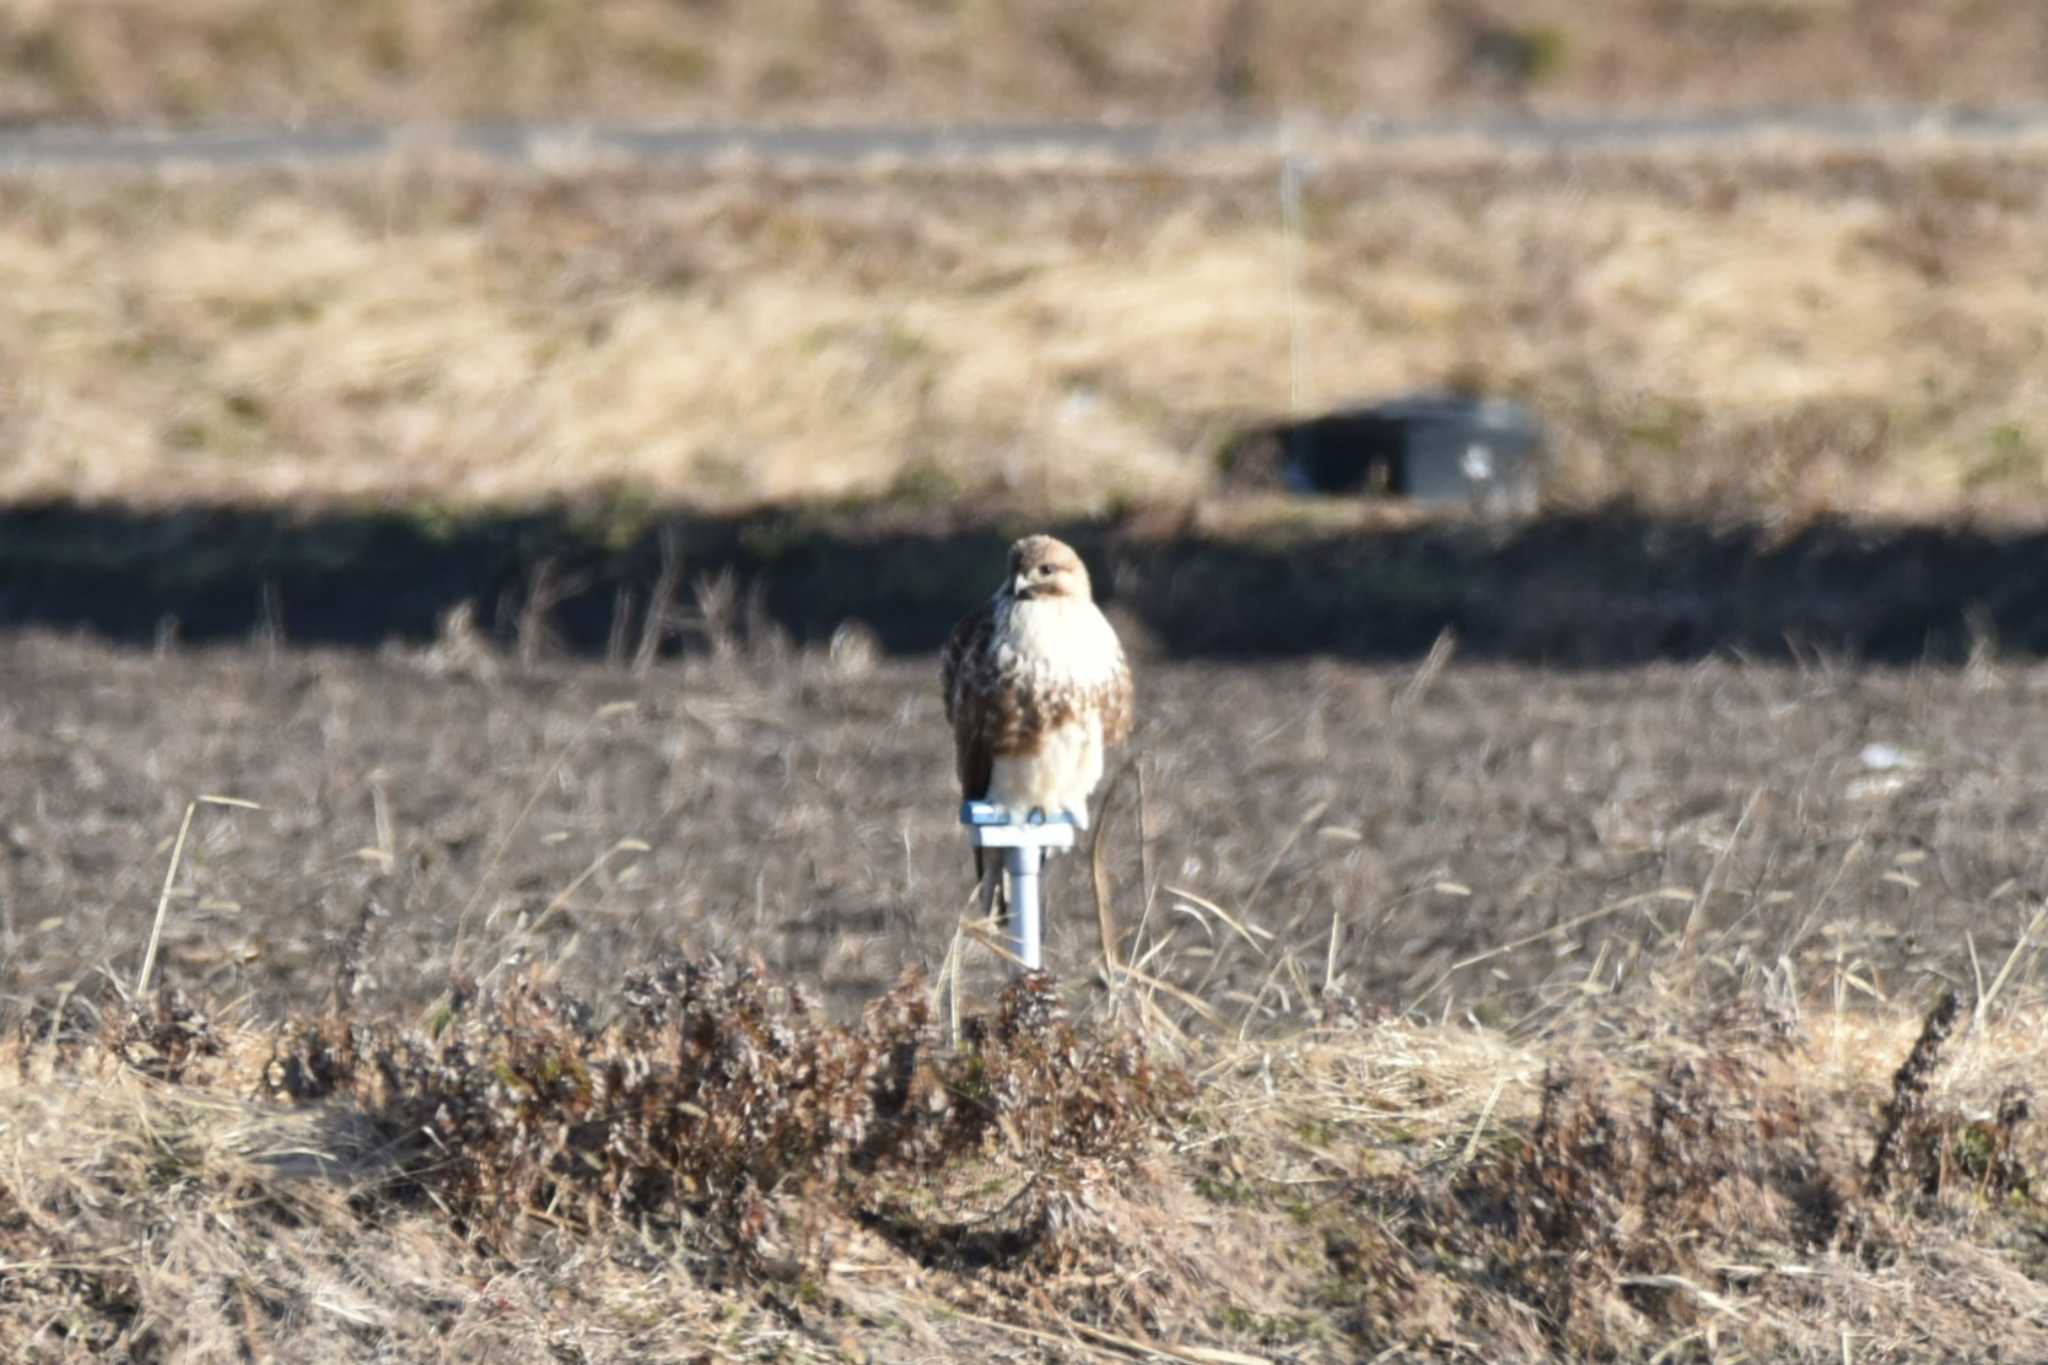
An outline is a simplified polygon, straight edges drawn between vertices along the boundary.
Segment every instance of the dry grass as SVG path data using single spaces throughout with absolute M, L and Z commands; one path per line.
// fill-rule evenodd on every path
M 0 1324 L 22 1359 L 449 1356 L 461 1359 L 980 1359 L 1347 1360 L 1378 1352 L 1446 1359 L 1924 1360 L 2029 1357 L 2048 1349 L 2037 1177 L 2044 1154 L 2024 1084 L 2042 1066 L 2042 1002 L 2010 987 L 1979 1018 L 1806 1007 L 1764 976 L 1722 985 L 1674 960 L 1663 983 L 1620 999 L 1576 1001 L 1519 1030 L 1360 1015 L 1334 994 L 1317 1028 L 1252 1043 L 1160 1024 L 1143 1037 L 1101 1012 L 1070 1025 L 1042 981 L 1013 989 L 959 1051 L 938 1044 L 913 979 L 848 1027 L 825 1024 L 760 976 L 697 962 L 637 974 L 613 996 L 583 1005 L 522 979 L 415 1020 L 369 1017 L 346 1004 L 274 1027 L 215 1014 L 168 993 L 95 1023 L 74 1008 L 19 1017 L 0 1083 Z
M 1230 434 L 1260 417 L 1418 386 L 1470 382 L 1535 401 L 1557 432 L 1559 498 L 1897 515 L 2039 513 L 2048 464 L 2048 398 L 2035 363 L 2048 342 L 2048 165 L 2038 151 L 1826 155 L 1786 148 L 1737 156 L 1520 158 L 1437 152 L 1328 164 L 1308 182 L 1298 242 L 1283 228 L 1272 166 L 1129 172 L 585 174 L 536 180 L 426 163 L 307 184 L 292 177 L 45 181 L 0 189 L 0 438 L 0 498 L 491 503 L 608 493 L 620 507 L 666 501 L 715 508 L 811 497 L 880 496 L 934 504 L 983 488 L 1038 506 L 1082 508 L 1213 495 Z
M 1492 4 L 1455 0 L 1394 0 L 1365 7 L 1340 0 L 1213 0 L 1045 4 L 1022 0 L 802 0 L 741 4 L 710 0 L 444 0 L 440 3 L 219 0 L 10 0 L 0 7 L 0 112 L 17 118 L 211 120 L 566 116 L 832 119 L 1141 116 L 1310 109 L 1335 114 L 1452 102 L 1697 104 L 1863 100 L 2006 101 L 2039 93 L 2044 32 L 2038 7 L 2021 0 L 1934 0 L 1913 6 L 1828 0 L 1635 0 L 1591 6 L 1558 0 Z

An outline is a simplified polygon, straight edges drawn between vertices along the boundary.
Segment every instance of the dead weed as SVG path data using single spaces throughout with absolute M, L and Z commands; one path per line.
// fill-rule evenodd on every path
M 24 1022 L 0 1099 L 0 1322 L 33 1359 L 266 1354 L 287 1338 L 355 1358 L 440 1340 L 513 1358 L 874 1358 L 895 1350 L 950 1360 L 1010 1349 L 1198 1360 L 1342 1360 L 1387 1350 L 1437 1358 L 1840 1359 L 1976 1358 L 2048 1349 L 2034 1176 L 2044 1156 L 2018 1076 L 2038 1058 L 2038 1008 L 2017 1008 L 1968 1028 L 1952 995 L 1919 1024 L 1901 1015 L 1837 1015 L 1753 1028 L 1752 1011 L 1592 1007 L 1538 1038 L 1380 1017 L 1268 1042 L 1213 1043 L 1181 1069 L 1127 1030 L 1070 1018 L 1048 977 L 1015 982 L 952 1050 L 935 1038 L 925 984 L 909 977 L 849 1026 L 825 1023 L 799 989 L 704 956 L 632 971 L 611 999 L 585 1004 L 526 974 L 489 989 L 460 984 L 421 1021 L 366 1017 L 350 1004 L 262 1029 L 168 993 L 94 1028 L 60 1014 Z

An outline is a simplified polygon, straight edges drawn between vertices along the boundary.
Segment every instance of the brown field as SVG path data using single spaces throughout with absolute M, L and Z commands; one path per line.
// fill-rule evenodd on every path
M 1778 522 L 1826 513 L 2039 519 L 2048 482 L 2048 401 L 2034 375 L 2048 341 L 2048 162 L 2035 150 L 1826 154 L 1783 148 L 1737 155 L 1523 157 L 1436 152 L 1329 164 L 1308 182 L 1295 228 L 1282 220 L 1273 168 L 808 174 L 631 172 L 525 177 L 419 163 L 311 182 L 292 176 L 37 180 L 0 187 L 0 432 L 15 454 L 0 469 L 5 499 L 411 506 L 427 514 L 564 497 L 718 510 L 795 500 L 860 496 L 932 506 L 982 491 L 1040 512 L 1214 500 L 1232 435 L 1273 416 L 1420 387 L 1462 383 L 1529 399 L 1555 434 L 1554 503 L 1721 509 Z
M 22 1360 L 327 1358 L 1342 1361 L 1362 1358 L 1991 1359 L 2043 1349 L 2038 1140 L 2022 1101 L 2042 1037 L 2039 666 L 1889 670 L 1734 663 L 1568 674 L 1497 665 L 1147 665 L 1137 770 L 1101 812 L 1113 968 L 1080 858 L 1054 869 L 1050 957 L 1076 1033 L 1020 1015 L 961 1052 L 946 1047 L 946 996 L 923 1025 L 969 890 L 929 664 L 744 648 L 648 671 L 521 659 L 482 645 L 325 654 L 273 646 L 149 656 L 29 634 L 0 649 L 0 948 L 9 1048 L 0 1089 L 0 1325 Z M 827 1024 L 728 976 L 646 976 L 662 955 L 710 952 L 821 994 Z M 130 1016 L 131 989 L 187 802 L 211 794 L 261 807 L 200 807 L 167 886 L 154 1004 Z M 1966 1002 L 1954 1039 L 1893 1087 L 1928 1000 L 1954 986 Z M 960 979 L 969 1018 L 989 1010 L 998 976 L 970 940 Z
M 937 973 L 970 887 L 949 789 L 948 743 L 928 662 L 835 662 L 823 654 L 630 670 L 434 650 L 378 655 L 233 651 L 143 656 L 29 638 L 7 646 L 0 762 L 16 779 L 0 899 L 7 937 L 0 988 L 19 1003 L 113 965 L 132 973 L 184 805 L 206 793 L 258 802 L 262 811 L 202 810 L 184 854 L 162 947 L 168 980 L 266 1013 L 318 1004 L 356 935 L 366 935 L 375 1000 L 417 1008 L 458 972 L 485 974 L 516 948 L 586 994 L 660 948 L 755 954 L 847 1015 L 913 964 Z M 1780 966 L 1810 988 L 1849 966 L 1887 996 L 1971 977 L 1970 957 L 2001 959 L 2025 927 L 2043 877 L 2036 775 L 2048 762 L 2036 716 L 2048 674 L 2033 666 L 1886 671 L 1725 663 L 1560 675 L 1512 666 L 1182 665 L 1145 666 L 1141 756 L 1150 883 L 1141 883 L 1133 782 L 1110 800 L 1105 866 L 1128 959 L 1162 952 L 1156 974 L 1232 1016 L 1280 1019 L 1303 1005 L 1302 977 L 1276 967 L 1287 953 L 1377 1004 L 1517 1019 L 1545 983 L 1613 988 L 1690 923 L 1731 973 Z M 1077 990 L 1098 961 L 1100 933 L 1079 859 L 1054 871 L 1053 955 Z M 1249 944 L 1204 902 L 1272 936 Z M 1897 767 L 1871 766 L 1870 745 L 1897 750 Z M 1523 939 L 1527 948 L 1457 965 Z
M 780 0 L 743 4 L 720 0 L 445 0 L 429 5 L 373 0 L 336 7 L 317 0 L 192 0 L 172 6 L 145 0 L 11 0 L 0 8 L 0 114 L 22 120 L 208 121 L 574 117 L 810 120 L 1145 117 L 1311 111 L 1331 115 L 1454 104 L 1520 107 L 1937 100 L 1996 103 L 2042 97 L 2048 22 L 2028 0 L 1612 0 L 1596 6 L 1551 0 L 1506 5 L 1397 0 L 1365 6 L 1334 0 L 1093 0 Z

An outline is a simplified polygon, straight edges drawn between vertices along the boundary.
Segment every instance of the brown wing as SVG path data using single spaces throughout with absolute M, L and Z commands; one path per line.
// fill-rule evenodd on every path
M 980 800 L 986 795 L 992 774 L 994 751 L 989 713 L 991 698 L 974 693 L 978 674 L 986 672 L 985 662 L 995 625 L 994 603 L 987 603 L 958 621 L 942 653 L 941 676 L 945 715 L 955 730 L 956 768 L 964 800 Z

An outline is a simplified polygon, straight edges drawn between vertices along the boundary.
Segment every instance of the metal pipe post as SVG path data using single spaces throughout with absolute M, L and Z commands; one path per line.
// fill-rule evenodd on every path
M 1010 949 L 1017 960 L 1015 971 L 1039 970 L 1042 966 L 1042 942 L 1041 871 L 1046 850 L 1074 848 L 1076 827 L 1065 814 L 1049 818 L 1040 811 L 1014 812 L 986 802 L 974 801 L 963 803 L 960 817 L 974 848 L 1004 850 L 1003 870 L 1008 882 Z
M 1006 849 L 1010 897 L 1009 905 L 1011 949 L 1025 971 L 1038 971 L 1042 966 L 1041 947 L 1040 871 L 1044 852 L 1039 846 L 1019 844 Z

